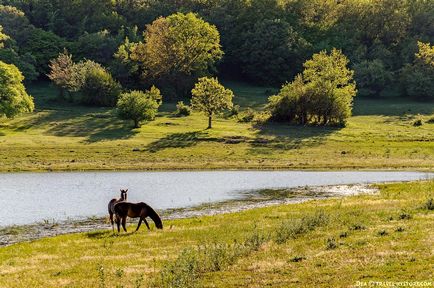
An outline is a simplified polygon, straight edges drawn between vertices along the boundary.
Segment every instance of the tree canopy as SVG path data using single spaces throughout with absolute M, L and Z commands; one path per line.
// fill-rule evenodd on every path
M 207 115 L 209 120 L 208 125 L 208 129 L 212 128 L 212 120 L 213 116 L 218 114 L 225 110 L 233 107 L 232 99 L 234 95 L 232 91 L 226 88 L 220 84 L 217 78 L 212 78 L 204 77 L 199 79 L 192 91 L 192 96 L 191 105 L 192 109 L 198 111 L 203 112 Z
M 0 116 L 5 116 L 9 118 L 13 117 L 21 113 L 33 111 L 34 107 L 33 98 L 28 95 L 22 82 L 24 78 L 21 73 L 16 66 L 9 64 L 0 61 Z
M 149 121 L 154 119 L 157 113 L 159 107 L 162 103 L 162 98 L 159 89 L 152 85 L 151 89 L 145 92 L 135 90 L 128 93 L 122 93 L 117 103 L 118 113 L 121 118 L 134 121 L 134 128 L 140 128 L 140 122 L 145 120 Z
M 356 86 L 353 77 L 354 72 L 347 67 L 348 63 L 348 59 L 339 50 L 333 49 L 329 55 L 324 51 L 314 54 L 312 58 L 304 63 L 304 69 L 303 73 L 297 76 L 294 81 L 283 86 L 279 94 L 275 96 L 270 97 L 270 102 L 268 108 L 274 120 L 281 121 L 295 122 L 299 124 L 310 124 L 308 123 L 327 125 L 344 124 L 346 119 L 351 115 L 353 98 L 356 94 Z

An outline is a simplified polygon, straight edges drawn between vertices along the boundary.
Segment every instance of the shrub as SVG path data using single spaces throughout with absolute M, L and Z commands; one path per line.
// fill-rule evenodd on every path
M 167 263 L 160 272 L 160 283 L 153 285 L 159 287 L 179 287 L 192 288 L 197 287 L 197 283 L 199 278 L 200 265 L 199 258 L 197 251 L 190 249 L 185 249 L 179 255 L 176 260 Z
M 431 118 L 426 121 L 426 123 L 430 124 L 434 124 L 434 117 Z
M 81 102 L 88 105 L 103 106 L 115 106 L 121 92 L 121 87 L 119 83 L 115 81 L 109 72 L 103 67 L 99 64 L 89 60 L 88 61 L 78 64 L 80 68 L 81 72 L 80 72 L 83 76 L 83 84 L 80 89 L 82 96 Z
M 240 114 L 238 118 L 238 121 L 244 123 L 251 122 L 254 118 L 256 113 L 255 110 L 251 109 L 252 108 L 248 108 Z
M 424 209 L 429 210 L 434 210 L 434 202 L 433 198 L 431 198 L 427 199 L 427 200 L 423 206 Z
M 117 104 L 118 114 L 122 119 L 133 120 L 135 129 L 140 127 L 140 121 L 146 120 L 149 121 L 154 119 L 158 110 L 158 108 L 161 104 L 161 95 L 159 90 L 153 86 L 151 89 L 145 92 L 137 91 L 133 91 L 129 93 L 123 93 L 120 97 Z
M 191 113 L 191 107 L 187 105 L 185 105 L 183 101 L 179 101 L 176 106 L 177 109 L 175 113 L 178 116 L 189 116 Z
M 328 238 L 326 242 L 326 248 L 327 250 L 331 250 L 336 249 L 338 245 L 337 244 L 336 240 L 333 238 Z
M 423 124 L 421 119 L 418 119 L 413 122 L 413 126 L 418 127 L 418 126 L 422 126 Z
M 280 227 L 277 231 L 275 239 L 276 243 L 281 244 L 285 243 L 289 239 L 295 239 L 301 235 L 313 230 L 318 226 L 322 226 L 328 223 L 329 219 L 328 215 L 322 211 L 318 211 L 311 215 L 304 216 L 302 219 L 294 220 L 287 221 L 282 223 Z

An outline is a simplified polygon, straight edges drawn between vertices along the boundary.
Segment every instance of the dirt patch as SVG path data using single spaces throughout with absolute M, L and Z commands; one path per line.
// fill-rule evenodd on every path
M 245 210 L 276 205 L 301 203 L 305 201 L 323 199 L 333 197 L 340 197 L 361 194 L 367 194 L 376 193 L 377 189 L 372 186 L 363 184 L 361 185 L 343 185 L 308 187 L 301 187 L 290 189 L 267 189 L 263 190 L 246 192 L 241 199 L 215 203 L 210 203 L 198 206 L 180 209 L 172 209 L 161 211 L 161 215 L 164 220 L 199 217 L 209 215 L 239 212 Z M 73 233 L 90 232 L 90 237 L 97 237 L 101 234 L 108 233 L 112 228 L 105 217 L 80 220 L 73 220 L 54 222 L 46 222 L 29 225 L 15 226 L 11 226 L 0 229 L 0 247 L 6 246 L 16 243 L 35 240 L 41 238 Z M 95 231 L 97 230 L 108 230 L 106 231 Z

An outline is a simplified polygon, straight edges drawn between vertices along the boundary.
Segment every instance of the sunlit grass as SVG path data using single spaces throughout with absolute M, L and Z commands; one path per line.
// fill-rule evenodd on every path
M 22 116 L 12 120 L 0 119 L 0 171 L 42 170 L 143 169 L 229 169 L 233 168 L 244 169 L 372 169 L 381 168 L 404 169 L 432 169 L 434 165 L 434 124 L 428 121 L 433 117 L 434 107 L 425 103 L 410 102 L 401 100 L 372 100 L 360 99 L 356 101 L 354 116 L 348 120 L 346 128 L 293 126 L 282 124 L 272 124 L 262 127 L 254 127 L 249 123 L 239 123 L 235 118 L 215 120 L 214 129 L 206 130 L 208 120 L 203 115 L 195 113 L 187 117 L 174 117 L 171 110 L 175 105 L 167 104 L 156 120 L 145 124 L 139 129 L 132 129 L 132 123 L 118 119 L 114 111 L 104 108 L 85 107 L 54 102 L 50 99 L 55 97 L 55 91 L 46 85 L 38 85 L 31 90 L 37 104 L 37 113 Z M 245 107 L 251 105 L 258 109 L 266 103 L 268 89 L 248 86 L 238 82 L 229 82 L 239 97 L 237 101 Z M 415 119 L 421 119 L 423 126 L 413 126 Z
M 431 234 L 434 212 L 425 205 L 434 195 L 434 181 L 412 183 L 380 185 L 380 193 L 375 195 L 363 195 L 344 198 L 312 201 L 299 204 L 285 205 L 256 209 L 237 213 L 178 220 L 165 221 L 165 229 L 161 231 L 141 229 L 138 233 L 112 234 L 111 230 L 61 236 L 0 248 L 0 287 L 98 287 L 103 280 L 107 287 L 145 287 L 151 283 L 161 284 L 161 271 L 167 274 L 169 270 L 160 270 L 174 264 L 173 270 L 192 263 L 187 257 L 175 262 L 185 248 L 198 257 L 196 282 L 207 287 L 349 287 L 357 281 L 421 281 L 432 280 L 432 269 L 434 240 Z M 291 234 L 283 241 L 279 241 L 282 229 L 293 222 L 300 233 Z M 185 279 L 182 269 L 177 271 L 179 279 Z M 238 246 L 246 243 L 248 238 L 252 246 Z

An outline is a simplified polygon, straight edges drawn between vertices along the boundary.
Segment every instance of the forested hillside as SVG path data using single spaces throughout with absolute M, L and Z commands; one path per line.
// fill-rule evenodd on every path
M 359 95 L 380 96 L 404 96 L 426 100 L 433 98 L 433 72 L 417 62 L 418 41 L 422 44 L 434 43 L 434 1 L 428 0 L 223 0 L 185 0 L 169 1 L 147 0 L 0 0 L 0 25 L 8 38 L 0 52 L 0 60 L 17 66 L 25 77 L 27 83 L 46 78 L 49 71 L 49 62 L 66 48 L 76 62 L 86 59 L 102 64 L 125 88 L 147 89 L 157 82 L 165 95 L 188 94 L 198 77 L 210 74 L 225 78 L 246 80 L 253 83 L 280 86 L 302 71 L 302 64 L 314 54 L 323 50 L 340 49 L 349 60 L 350 67 L 355 70 L 355 78 Z M 178 12 L 186 13 L 192 12 L 205 23 L 194 22 L 199 33 L 216 27 L 219 34 L 211 37 L 220 37 L 220 47 L 215 47 L 213 58 L 216 62 L 205 62 L 205 66 L 185 71 L 169 71 L 168 73 L 180 72 L 182 77 L 181 85 L 178 78 L 163 77 L 159 74 L 167 63 L 147 63 L 132 53 L 137 44 L 150 42 L 143 38 L 147 26 L 160 17 L 166 17 Z M 154 25 L 154 32 L 158 34 L 158 26 Z M 179 53 L 192 53 L 187 49 Z M 182 38 L 181 32 L 175 36 Z

